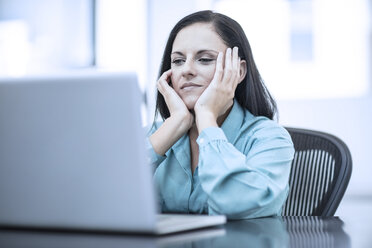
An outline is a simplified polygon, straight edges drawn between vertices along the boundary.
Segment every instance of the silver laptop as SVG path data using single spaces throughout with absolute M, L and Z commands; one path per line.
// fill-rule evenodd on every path
M 142 101 L 135 74 L 127 73 L 103 73 L 91 72 L 50 76 L 19 78 L 0 78 L 0 227 L 12 227 L 131 232 L 163 234 L 222 224 L 226 222 L 225 216 L 165 215 L 158 215 L 152 177 L 153 169 L 147 162 L 144 146 L 144 131 L 142 127 L 140 110 Z

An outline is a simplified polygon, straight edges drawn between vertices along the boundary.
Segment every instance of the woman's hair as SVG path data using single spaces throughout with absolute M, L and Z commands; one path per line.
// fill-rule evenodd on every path
M 242 107 L 248 109 L 254 116 L 265 116 L 272 120 L 277 113 L 277 108 L 276 103 L 268 91 L 259 73 L 254 61 L 250 45 L 246 36 L 241 26 L 234 20 L 222 14 L 208 10 L 204 11 L 200 11 L 189 15 L 180 20 L 171 31 L 165 48 L 159 73 L 159 77 L 166 71 L 171 68 L 171 54 L 174 41 L 179 31 L 186 27 L 196 23 L 211 23 L 217 33 L 228 47 L 237 47 L 239 48 L 238 52 L 241 59 L 246 61 L 247 69 L 247 73 L 244 79 L 237 87 L 235 91 L 235 98 Z M 157 118 L 157 114 L 159 113 L 163 119 L 169 118 L 170 112 L 162 95 L 158 90 L 155 113 L 155 119 Z

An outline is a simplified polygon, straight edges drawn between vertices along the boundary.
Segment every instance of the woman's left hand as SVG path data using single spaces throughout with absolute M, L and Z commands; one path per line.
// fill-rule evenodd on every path
M 217 118 L 225 113 L 233 105 L 234 93 L 240 79 L 240 59 L 238 55 L 238 48 L 234 47 L 233 49 L 229 48 L 226 51 L 224 58 L 225 61 L 223 69 L 223 52 L 219 53 L 217 58 L 215 74 L 210 84 L 199 98 L 194 107 L 196 124 L 198 128 L 199 133 L 205 128 L 211 126 L 217 126 Z

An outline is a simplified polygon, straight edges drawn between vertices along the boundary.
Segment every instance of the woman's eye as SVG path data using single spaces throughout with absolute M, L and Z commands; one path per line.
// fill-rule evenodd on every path
M 180 65 L 185 62 L 184 61 L 183 59 L 182 59 L 175 59 L 171 62 L 176 65 Z
M 200 58 L 199 61 L 204 64 L 207 64 L 213 61 L 214 61 L 214 59 L 208 58 Z

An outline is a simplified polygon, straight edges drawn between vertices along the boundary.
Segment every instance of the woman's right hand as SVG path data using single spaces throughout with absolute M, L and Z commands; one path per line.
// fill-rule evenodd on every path
M 188 109 L 182 100 L 175 91 L 169 84 L 170 77 L 172 73 L 170 69 L 162 74 L 157 83 L 157 88 L 164 98 L 170 113 L 170 117 L 166 119 L 162 125 L 150 136 L 150 141 L 156 153 L 160 155 L 164 155 L 166 151 L 184 135 L 192 126 L 194 121 L 194 117 Z
M 164 98 L 170 113 L 170 118 L 175 121 L 179 122 L 181 130 L 179 131 L 187 132 L 191 127 L 194 121 L 194 117 L 188 109 L 182 100 L 172 87 L 169 84 L 169 82 L 172 72 L 170 68 L 168 71 L 164 72 L 157 82 L 157 88 Z

